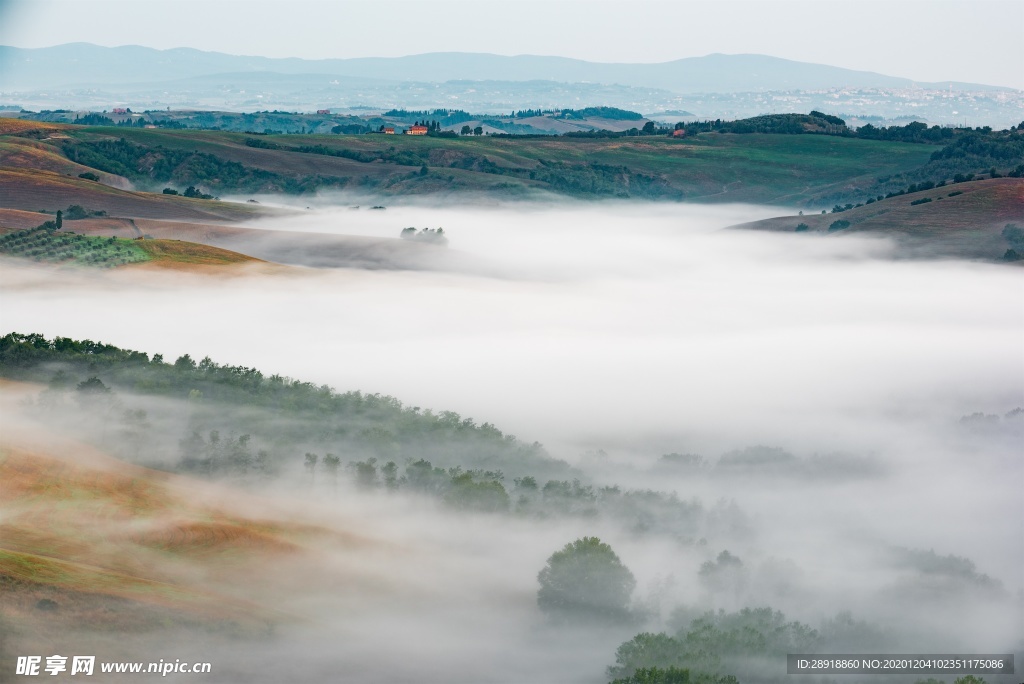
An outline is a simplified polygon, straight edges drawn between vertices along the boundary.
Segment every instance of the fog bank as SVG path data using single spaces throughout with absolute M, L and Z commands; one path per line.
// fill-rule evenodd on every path
M 366 681 L 443 680 L 467 648 L 466 681 L 597 681 L 625 634 L 549 636 L 534 601 L 537 572 L 550 553 L 579 535 L 598 534 L 613 545 L 638 578 L 637 601 L 650 607 L 647 629 L 668 629 L 675 607 L 710 609 L 771 605 L 814 625 L 846 609 L 898 631 L 906 645 L 987 649 L 1023 644 L 1024 515 L 1019 496 L 1024 470 L 1019 451 L 1024 421 L 1010 411 L 1024 405 L 1024 292 L 1019 268 L 952 261 L 898 261 L 885 239 L 765 234 L 721 229 L 778 211 L 757 207 L 601 204 L 536 207 L 406 207 L 375 211 L 325 207 L 253 228 L 395 239 L 403 227 L 444 228 L 450 255 L 421 269 L 294 269 L 290 274 L 231 277 L 141 270 L 74 271 L 3 262 L 3 330 L 87 338 L 174 359 L 184 353 L 334 387 L 394 395 L 410 406 L 458 412 L 532 442 L 579 467 L 594 484 L 674 491 L 728 521 L 693 545 L 642 534 L 603 519 L 530 521 L 454 515 L 426 501 L 351 491 L 333 501 L 280 490 L 309 519 L 337 520 L 390 545 L 387 555 L 325 559 L 379 576 L 382 594 L 365 597 L 301 591 L 290 608 L 324 626 L 317 637 L 299 628 L 254 658 L 276 676 L 276 654 L 307 652 L 324 678 L 339 657 Z M 709 592 L 697 579 L 700 567 L 726 549 L 744 559 L 745 583 L 728 595 Z M 374 670 L 397 646 L 407 659 Z M 662 455 L 699 454 L 699 465 Z

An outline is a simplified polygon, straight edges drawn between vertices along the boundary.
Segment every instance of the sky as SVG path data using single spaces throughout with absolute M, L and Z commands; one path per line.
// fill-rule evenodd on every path
M 0 44 L 18 47 L 45 47 L 74 41 L 110 46 L 133 44 L 163 49 L 185 47 L 235 54 L 311 58 L 389 57 L 445 51 L 549 55 L 604 62 L 660 62 L 715 53 L 757 53 L 928 81 L 965 81 L 1024 89 L 1024 3 L 1019 0 L 813 0 L 623 1 L 593 0 L 453 0 L 375 2 L 295 0 L 165 0 L 158 2 L 111 0 L 0 0 Z

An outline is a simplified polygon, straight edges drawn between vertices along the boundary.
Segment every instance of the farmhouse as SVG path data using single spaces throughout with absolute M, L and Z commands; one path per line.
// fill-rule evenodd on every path
M 429 129 L 425 126 L 416 124 L 412 126 L 404 132 L 409 135 L 426 135 Z
M 319 109 L 315 112 L 319 115 L 328 115 L 331 113 L 330 109 Z
M 382 129 L 384 134 L 393 135 L 395 134 L 395 129 L 393 126 L 391 127 L 386 126 Z
M 125 108 L 113 108 L 112 113 L 115 114 L 125 114 L 127 113 L 127 109 Z

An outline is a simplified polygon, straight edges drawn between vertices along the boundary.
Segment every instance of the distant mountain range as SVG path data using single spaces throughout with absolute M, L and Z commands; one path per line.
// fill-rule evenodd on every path
M 433 53 L 393 58 L 363 58 L 314 60 L 241 56 L 183 48 L 160 50 L 140 46 L 102 47 L 83 42 L 44 48 L 30 49 L 0 46 L 0 92 L 21 91 L 26 89 L 107 87 L 256 72 L 292 75 L 319 75 L 373 81 L 436 83 L 452 81 L 548 81 L 613 85 L 664 90 L 680 94 L 812 90 L 835 88 L 892 89 L 916 87 L 977 91 L 1008 89 L 985 85 L 954 82 L 922 83 L 899 77 L 751 54 L 731 55 L 718 54 L 650 64 L 598 63 L 566 58 L 524 55 L 518 56 L 466 53 Z
M 608 64 L 556 57 L 453 53 L 433 53 L 403 57 L 312 60 L 237 56 L 185 48 L 162 50 L 136 46 L 110 48 L 80 43 L 44 48 L 26 49 L 0 46 L 0 110 L 41 110 L 107 111 L 113 108 L 250 112 L 285 111 L 383 112 L 393 108 L 413 110 L 451 109 L 480 114 L 496 114 L 535 109 L 618 107 L 672 124 L 679 119 L 735 119 L 770 113 L 822 111 L 862 124 L 922 120 L 930 124 L 951 124 L 1005 128 L 1024 120 L 1024 91 L 960 82 L 922 83 L 903 78 L 758 55 L 712 55 L 654 64 Z

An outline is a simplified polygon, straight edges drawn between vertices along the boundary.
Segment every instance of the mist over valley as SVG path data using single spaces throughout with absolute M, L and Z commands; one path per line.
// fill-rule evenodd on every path
M 234 527 L 255 525 L 278 541 L 236 548 L 230 537 L 158 546 L 176 562 L 134 569 L 291 617 L 248 617 L 275 633 L 198 642 L 180 627 L 148 628 L 118 645 L 68 624 L 68 635 L 111 653 L 171 643 L 249 678 L 280 679 L 284 663 L 301 658 L 313 678 L 339 664 L 370 682 L 449 677 L 457 669 L 469 680 L 600 681 L 620 645 L 641 632 L 678 632 L 681 645 L 704 611 L 724 610 L 723 635 L 731 622 L 776 619 L 737 611 L 766 606 L 816 632 L 805 643 L 867 649 L 1020 650 L 1019 442 L 1021 431 L 1019 276 L 1016 269 L 967 261 L 892 261 L 893 242 L 867 235 L 830 240 L 721 228 L 773 215 L 773 208 L 634 204 L 467 207 L 398 206 L 376 213 L 327 200 L 304 214 L 249 224 L 247 229 L 394 241 L 399 226 L 443 227 L 449 241 L 416 267 L 289 269 L 272 273 L 238 264 L 231 275 L 131 267 L 97 270 L 3 264 L 4 323 L 11 330 L 98 341 L 148 353 L 146 363 L 83 348 L 32 361 L 5 340 L 4 375 L 32 385 L 7 385 L 6 468 L 40 456 L 78 461 L 79 443 L 154 470 L 140 477 L 167 486 L 159 471 L 173 470 L 178 494 L 195 486 Z M 567 543 L 590 535 L 608 543 L 636 579 L 627 620 L 600 626 L 553 621 L 536 605 L 537 575 L 547 557 Z M 326 409 L 260 397 L 244 369 L 259 369 L 258 387 L 279 376 L 330 386 L 343 394 Z M 776 658 L 750 669 L 748 655 L 700 670 L 760 682 L 785 677 Z M 33 539 L 28 515 L 41 504 L 18 494 L 6 514 L 21 538 Z M 159 506 L 135 523 L 155 531 L 180 528 L 193 513 L 165 514 Z M 81 399 L 92 376 L 112 392 L 101 414 Z M 88 562 L 123 570 L 122 549 L 96 550 Z M 217 363 L 240 369 L 238 390 L 219 390 Z M 153 548 L 136 534 L 120 544 Z M 620 649 L 620 673 L 632 666 Z
M 1024 101 L 1017 72 L 1024 5 L 994 0 L 878 4 L 593 2 L 277 3 L 0 2 L 0 681 L 129 682 L 451 684 L 1019 684 L 1024 655 Z

